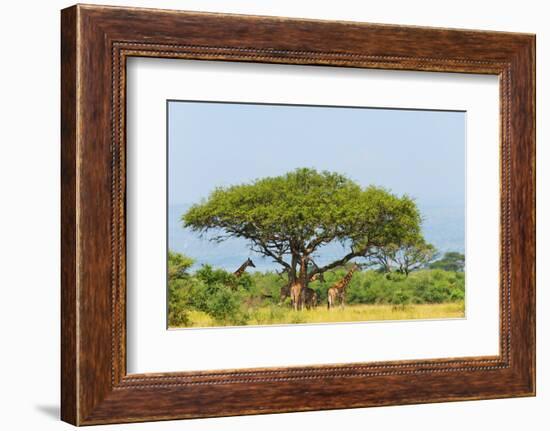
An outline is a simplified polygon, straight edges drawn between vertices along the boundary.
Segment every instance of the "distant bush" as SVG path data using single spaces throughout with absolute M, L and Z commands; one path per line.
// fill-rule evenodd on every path
M 287 278 L 272 272 L 261 273 L 259 272 L 254 272 L 249 275 L 252 283 L 251 282 L 250 294 L 258 299 L 260 302 L 268 304 L 278 304 L 280 300 L 281 287 L 285 286 L 288 282 Z
M 392 304 L 404 302 L 418 304 L 429 303 L 455 302 L 464 300 L 464 273 L 439 270 L 421 270 L 412 273 L 407 277 L 400 274 L 382 274 L 376 271 L 368 271 L 357 273 L 353 278 L 347 291 L 346 302 L 350 304 Z

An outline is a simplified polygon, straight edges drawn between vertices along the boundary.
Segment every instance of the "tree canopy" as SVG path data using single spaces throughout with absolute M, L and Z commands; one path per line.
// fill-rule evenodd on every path
M 410 272 L 427 266 L 436 256 L 436 248 L 431 244 L 427 243 L 420 234 L 416 237 L 411 236 L 402 243 L 398 244 L 392 243 L 380 247 L 376 247 L 371 256 L 371 262 L 379 267 L 381 271 L 388 273 L 395 271 L 408 276 Z
M 420 236 L 421 216 L 414 201 L 408 196 L 398 196 L 380 187 L 370 186 L 363 188 L 347 177 L 337 173 L 306 168 L 300 168 L 281 176 L 261 178 L 252 182 L 233 186 L 216 188 L 206 200 L 191 207 L 181 218 L 184 226 L 201 233 L 209 231 L 213 234 L 212 239 L 218 241 L 233 237 L 248 239 L 252 250 L 270 258 L 281 266 L 291 281 L 299 277 L 307 282 L 315 275 L 345 264 L 355 258 L 368 257 L 377 248 L 392 244 L 401 244 Z M 320 247 L 338 240 L 347 250 L 342 256 L 320 267 L 315 262 L 315 253 Z

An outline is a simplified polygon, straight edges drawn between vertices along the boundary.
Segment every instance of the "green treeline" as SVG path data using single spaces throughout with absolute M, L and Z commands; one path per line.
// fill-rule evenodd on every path
M 273 312 L 290 309 L 288 297 L 281 303 L 281 289 L 288 280 L 273 272 L 261 272 L 245 273 L 238 279 L 233 273 L 206 265 L 192 273 L 188 270 L 193 265 L 193 260 L 177 253 L 170 252 L 168 273 L 169 277 L 169 327 L 193 326 L 192 316 L 194 312 L 206 313 L 218 325 L 247 325 L 257 310 L 268 307 Z M 376 269 L 356 272 L 346 292 L 346 303 L 350 306 L 358 304 L 388 304 L 398 308 L 416 304 L 435 304 L 464 301 L 465 291 L 465 281 L 463 269 L 456 261 L 463 262 L 464 256 L 457 253 L 448 253 L 439 260 L 432 263 L 429 267 L 411 272 L 408 276 L 399 272 L 383 273 Z M 318 281 L 309 282 L 309 286 L 316 291 L 318 299 L 318 307 L 326 307 L 328 288 L 345 276 L 347 269 L 344 267 L 324 273 L 324 282 Z

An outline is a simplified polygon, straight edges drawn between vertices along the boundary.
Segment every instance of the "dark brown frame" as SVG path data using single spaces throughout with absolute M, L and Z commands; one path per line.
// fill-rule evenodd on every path
M 187 12 L 78 5 L 62 10 L 62 95 L 62 184 L 62 326 L 61 419 L 77 425 L 360 407 L 535 395 L 535 35 L 474 31 Z M 501 136 L 501 341 L 499 356 L 282 368 L 127 375 L 125 365 L 125 66 L 127 57 L 136 56 L 390 69 L 491 74 L 500 76 Z

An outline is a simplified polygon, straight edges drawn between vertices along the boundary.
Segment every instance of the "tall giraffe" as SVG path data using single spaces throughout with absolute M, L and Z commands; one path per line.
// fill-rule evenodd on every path
M 293 307 L 296 312 L 299 309 L 303 309 L 302 293 L 302 289 L 307 288 L 307 258 L 302 257 L 300 263 L 300 270 L 299 277 L 291 283 L 290 288 L 290 295 Z
M 234 274 L 237 278 L 241 277 L 243 273 L 244 273 L 248 266 L 254 267 L 255 269 L 255 266 L 251 259 L 249 257 L 234 273 Z
M 333 308 L 336 304 L 336 300 L 339 299 L 341 307 L 344 308 L 345 298 L 345 292 L 353 276 L 354 272 L 358 270 L 359 266 L 355 263 L 354 264 L 343 279 L 336 283 L 328 289 L 327 296 L 327 303 L 328 309 Z
M 291 294 L 290 289 L 293 283 L 290 282 L 281 287 L 280 291 L 279 304 L 282 304 Z M 310 304 L 317 305 L 317 295 L 314 290 L 308 287 L 305 291 L 307 292 L 304 298 L 306 307 L 309 309 L 307 302 L 310 297 Z M 308 281 L 313 282 L 319 280 L 324 283 L 324 278 L 322 273 L 315 273 Z M 313 294 L 315 295 L 313 298 Z

